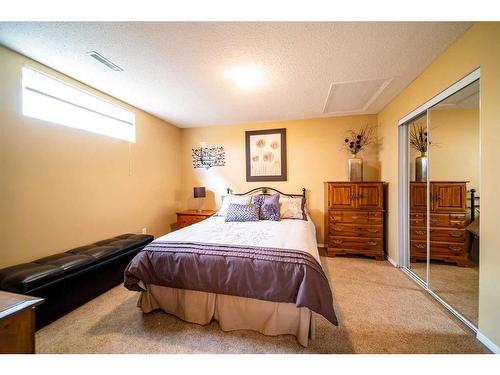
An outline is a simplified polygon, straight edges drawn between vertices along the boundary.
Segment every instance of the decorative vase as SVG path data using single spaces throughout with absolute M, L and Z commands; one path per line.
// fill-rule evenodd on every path
M 363 179 L 363 160 L 355 156 L 354 154 L 354 158 L 349 159 L 348 162 L 348 177 L 349 181 L 362 181 Z
M 427 181 L 427 168 L 428 162 L 427 157 L 425 152 L 421 152 L 421 155 L 415 159 L 415 181 L 423 182 Z

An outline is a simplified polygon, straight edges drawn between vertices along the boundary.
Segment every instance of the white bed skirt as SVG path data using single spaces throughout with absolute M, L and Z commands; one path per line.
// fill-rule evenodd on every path
M 253 330 L 269 336 L 287 334 L 294 335 L 302 346 L 307 347 L 309 338 L 314 339 L 315 333 L 315 323 L 314 314 L 310 309 L 303 307 L 297 307 L 292 303 L 278 303 L 242 297 L 219 294 L 182 289 L 178 289 L 148 284 L 146 292 L 142 292 L 138 301 L 138 306 L 146 313 L 159 309 L 176 316 L 185 321 L 202 325 L 210 323 L 212 319 L 216 319 L 223 331 L 244 330 Z

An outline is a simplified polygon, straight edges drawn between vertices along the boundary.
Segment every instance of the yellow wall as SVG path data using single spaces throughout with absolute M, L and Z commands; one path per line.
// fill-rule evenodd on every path
M 500 190 L 500 169 L 498 165 L 500 156 L 500 23 L 478 23 L 473 26 L 437 59 L 378 115 L 379 127 L 379 135 L 383 144 L 380 154 L 382 180 L 389 181 L 389 254 L 393 259 L 397 259 L 397 235 L 398 225 L 397 218 L 398 148 L 397 125 L 398 120 L 476 68 L 481 67 L 480 93 L 481 97 L 480 112 L 481 172 L 481 212 L 480 273 L 479 330 L 500 347 L 500 284 L 499 280 L 500 270 L 500 238 L 498 234 L 498 214 L 500 210 L 500 200 L 497 195 Z
M 238 192 L 244 192 L 258 186 L 269 186 L 274 187 L 286 193 L 300 193 L 302 187 L 307 188 L 308 210 L 317 228 L 318 243 L 323 243 L 324 181 L 347 180 L 347 161 L 350 155 L 341 149 L 347 131 L 352 128 L 357 129 L 366 124 L 376 124 L 377 120 L 375 115 L 345 117 L 258 123 L 239 125 L 182 129 L 181 134 L 182 191 L 180 199 L 185 207 L 197 207 L 191 195 L 193 186 L 206 186 L 209 191 L 204 207 L 208 209 L 217 207 L 220 201 L 220 196 L 225 194 L 227 186 Z M 272 129 L 275 128 L 287 128 L 287 149 L 288 181 L 282 182 L 246 182 L 245 159 L 245 130 Z M 222 167 L 215 167 L 208 169 L 193 169 L 190 149 L 199 147 L 202 141 L 207 142 L 207 147 L 223 146 L 226 152 L 226 165 Z M 375 144 L 359 155 L 364 159 L 364 172 L 365 180 L 379 180 L 378 148 Z
M 430 135 L 432 143 L 430 150 L 429 166 L 430 180 L 437 181 L 470 181 L 467 185 L 467 189 L 475 188 L 477 192 L 476 196 L 480 196 L 480 174 L 479 109 L 440 109 L 430 111 Z M 412 164 L 415 160 L 411 160 Z
M 469 181 L 467 189 L 476 188 L 476 195 L 480 197 L 480 175 L 479 108 L 458 109 L 447 109 L 437 108 L 430 111 L 430 117 L 429 132 L 432 143 L 430 148 L 429 167 L 430 181 Z M 422 154 L 411 147 L 409 151 L 410 173 L 411 181 L 415 180 L 415 159 Z M 417 121 L 425 127 L 427 116 Z
M 25 57 L 0 46 L 0 239 L 0 267 L 31 260 L 127 232 L 140 233 L 145 226 L 150 234 L 157 236 L 170 230 L 170 224 L 175 221 L 175 197 L 179 187 L 180 166 L 177 161 L 180 143 L 180 129 L 85 86 Z M 137 143 L 133 144 L 107 137 L 22 116 L 21 69 L 23 64 L 27 64 L 66 81 L 91 91 L 131 110 L 136 114 L 136 133 Z

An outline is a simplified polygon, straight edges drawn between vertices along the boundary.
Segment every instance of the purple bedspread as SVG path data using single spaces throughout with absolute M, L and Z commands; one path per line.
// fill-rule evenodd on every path
M 140 282 L 162 286 L 245 297 L 275 302 L 293 303 L 298 307 L 306 307 L 322 315 L 333 324 L 337 325 L 337 319 L 333 308 L 332 295 L 327 278 L 320 265 L 313 256 L 303 251 L 257 247 L 184 242 L 154 241 L 148 245 L 132 259 L 125 271 L 124 286 L 130 290 L 141 291 Z

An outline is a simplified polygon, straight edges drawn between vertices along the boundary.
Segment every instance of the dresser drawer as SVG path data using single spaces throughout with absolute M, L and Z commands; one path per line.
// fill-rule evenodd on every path
M 455 243 L 435 242 L 431 242 L 431 259 L 433 256 L 433 254 L 440 255 L 452 255 L 459 256 L 465 254 L 465 243 Z
M 410 226 L 410 239 L 412 240 L 416 240 L 425 241 L 427 237 L 427 234 L 426 227 L 422 227 Z
M 383 238 L 383 229 L 382 225 L 366 225 L 344 224 L 337 224 L 339 223 L 330 225 L 329 229 L 329 233 L 331 236 L 350 237 L 378 238 Z
M 427 217 L 425 213 L 417 212 L 411 212 L 410 215 L 410 225 L 419 226 L 426 226 L 426 219 Z
M 375 225 L 382 225 L 383 223 L 383 217 L 384 213 L 382 212 L 370 212 L 369 215 L 369 223 Z
M 430 233 L 430 237 L 431 241 L 446 242 L 451 242 L 464 243 L 466 239 L 466 229 L 461 229 L 431 228 Z
M 437 228 L 431 228 L 429 232 L 430 232 L 430 241 L 447 242 L 454 242 L 461 243 L 465 242 L 466 237 L 466 233 L 465 229 L 459 229 Z M 425 241 L 427 237 L 426 228 L 424 227 L 418 227 L 410 226 L 410 240 L 418 240 Z
M 465 214 L 431 214 L 430 221 L 429 223 L 431 227 L 446 227 L 461 228 L 465 228 L 466 224 L 466 219 Z
M 369 224 L 369 212 L 353 211 L 330 211 L 330 224 L 343 223 L 352 223 Z
M 430 244 L 430 253 L 431 259 L 439 258 L 439 257 L 444 255 L 451 256 L 460 256 L 465 254 L 465 244 L 463 243 L 432 242 Z M 410 255 L 413 257 L 426 257 L 426 241 L 419 241 L 411 240 L 410 243 L 411 251 Z
M 354 238 L 342 237 L 330 236 L 329 241 L 328 248 L 353 249 L 361 249 L 378 250 L 382 250 L 383 246 L 383 239 Z
M 379 212 L 377 211 L 373 212 L 369 211 L 330 211 L 329 216 L 329 225 L 340 223 L 355 224 L 362 224 L 383 225 L 383 212 Z
M 429 223 L 431 227 L 444 227 L 461 228 L 465 228 L 466 224 L 466 215 L 461 213 L 439 214 L 432 213 L 430 219 Z M 423 213 L 419 213 L 411 212 L 410 215 L 410 226 L 419 226 L 424 227 L 427 225 L 426 221 L 427 215 Z
M 410 243 L 410 256 L 413 257 L 423 257 L 425 258 L 427 253 L 426 246 L 426 241 L 419 241 L 411 240 Z

